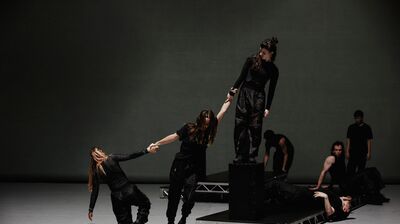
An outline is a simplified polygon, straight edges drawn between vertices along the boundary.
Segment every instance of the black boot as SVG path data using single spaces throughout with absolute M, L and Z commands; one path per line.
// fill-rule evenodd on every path
M 172 218 L 168 218 L 168 224 L 174 224 L 174 220 L 176 219 Z
M 255 157 L 249 157 L 249 163 L 256 163 L 257 162 Z
M 137 218 L 135 222 L 133 223 L 136 224 L 144 224 L 148 222 L 148 217 L 149 213 L 147 209 L 139 209 L 139 210 L 137 214 Z
M 232 161 L 235 163 L 243 163 L 244 161 L 244 159 L 242 155 L 237 155 L 235 159 Z
M 186 216 L 182 216 L 178 223 L 179 224 L 186 224 L 186 219 L 187 217 Z

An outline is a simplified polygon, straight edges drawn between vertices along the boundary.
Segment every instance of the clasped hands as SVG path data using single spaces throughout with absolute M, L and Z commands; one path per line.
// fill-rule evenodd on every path
M 155 143 L 151 143 L 147 148 L 147 150 L 148 152 L 153 154 L 157 152 L 158 150 L 159 152 L 159 145 Z

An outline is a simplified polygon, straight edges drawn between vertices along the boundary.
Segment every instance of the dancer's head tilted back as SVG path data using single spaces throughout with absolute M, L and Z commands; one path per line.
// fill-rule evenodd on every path
M 108 156 L 106 155 L 100 147 L 94 146 L 96 147 L 92 147 L 89 151 L 90 163 L 89 161 L 88 179 L 89 177 L 88 184 L 88 188 L 89 192 L 91 192 L 93 187 L 93 176 L 95 172 L 95 170 L 100 171 L 101 174 L 106 175 L 106 174 L 101 163 L 106 160 Z

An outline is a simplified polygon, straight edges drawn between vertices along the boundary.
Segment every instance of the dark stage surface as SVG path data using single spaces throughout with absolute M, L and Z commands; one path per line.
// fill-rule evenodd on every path
M 101 185 L 99 198 L 94 211 L 94 221 L 90 223 L 87 217 L 87 212 L 89 201 L 89 195 L 86 184 L 60 184 L 38 183 L 0 183 L 0 223 L 5 224 L 19 224 L 23 223 L 36 224 L 73 224 L 71 223 L 82 224 L 94 223 L 97 224 L 105 224 L 116 223 L 112 211 L 110 197 L 107 185 Z M 389 185 L 382 191 L 386 196 L 391 198 L 391 202 L 382 206 L 378 206 L 366 205 L 356 210 L 349 215 L 350 220 L 343 221 L 338 223 L 365 224 L 374 224 L 378 223 L 393 224 L 397 224 L 400 219 L 400 185 Z M 167 205 L 167 200 L 159 198 L 159 185 L 138 185 L 141 190 L 148 195 L 152 204 L 149 221 L 149 224 L 158 224 L 166 223 L 165 213 Z M 202 217 L 211 214 L 224 211 L 228 209 L 228 205 L 221 203 L 199 203 L 195 204 L 193 211 L 188 220 L 188 224 L 201 224 L 206 222 L 200 220 L 196 221 L 196 218 Z M 216 221 L 207 223 L 220 224 L 225 222 Z M 135 211 L 135 207 L 131 210 Z M 179 213 L 177 218 L 180 218 Z

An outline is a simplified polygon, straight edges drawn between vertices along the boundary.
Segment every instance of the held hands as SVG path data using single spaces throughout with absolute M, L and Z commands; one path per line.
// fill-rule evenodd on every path
M 227 102 L 231 102 L 232 101 L 234 96 L 237 92 L 238 90 L 237 88 L 235 89 L 234 90 L 233 86 L 227 94 L 227 100 L 226 98 L 225 103 Z
M 264 114 L 264 118 L 268 118 L 267 117 L 269 114 L 269 110 L 267 109 L 265 109 Z
M 157 152 L 159 149 L 159 145 L 154 143 L 151 143 L 147 148 L 147 150 L 148 152 L 153 154 Z
M 233 96 L 231 96 L 228 92 L 227 97 L 225 101 L 225 104 L 227 102 L 231 102 L 233 100 Z
M 314 197 L 316 198 L 320 197 L 326 199 L 328 198 L 328 195 L 325 193 L 319 191 L 315 191 L 317 192 L 314 192 Z

